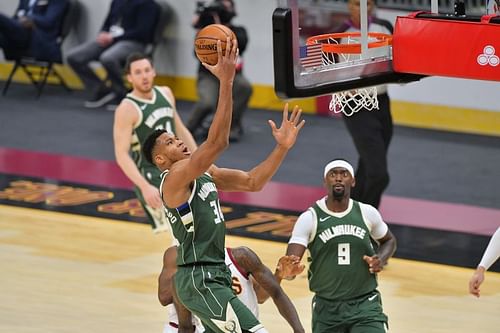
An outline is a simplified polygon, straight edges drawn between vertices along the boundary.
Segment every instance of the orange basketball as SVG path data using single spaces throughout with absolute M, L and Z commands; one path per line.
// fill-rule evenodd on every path
M 236 40 L 236 36 L 232 30 L 226 26 L 219 24 L 212 24 L 205 27 L 198 32 L 195 39 L 195 52 L 197 57 L 200 61 L 211 65 L 215 65 L 218 61 L 217 46 L 217 41 L 220 40 L 221 42 L 222 54 L 224 54 L 226 47 L 226 40 L 229 36 L 232 40 Z

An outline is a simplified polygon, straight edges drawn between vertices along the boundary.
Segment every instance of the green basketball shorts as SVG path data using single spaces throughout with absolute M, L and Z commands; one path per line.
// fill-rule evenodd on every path
M 200 318 L 205 328 L 205 332 L 225 333 L 230 332 L 238 333 L 243 332 L 254 332 L 263 327 L 262 325 L 246 306 L 236 297 L 231 286 L 232 281 L 230 272 L 225 264 L 213 264 L 209 265 L 202 265 L 180 266 L 175 274 L 174 281 L 176 290 L 178 297 L 185 307 Z
M 366 333 L 385 333 L 387 325 L 388 319 L 383 311 L 380 293 L 376 289 L 374 291 L 354 299 L 343 301 L 332 301 L 315 295 L 312 304 L 312 333 L 342 333 L 346 332 L 355 333 L 361 332 Z

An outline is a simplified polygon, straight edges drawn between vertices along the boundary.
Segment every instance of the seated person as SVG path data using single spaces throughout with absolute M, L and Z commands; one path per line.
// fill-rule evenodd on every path
M 85 102 L 85 107 L 92 108 L 102 107 L 110 102 L 117 105 L 126 94 L 127 90 L 123 80 L 123 67 L 128 55 L 135 52 L 143 52 L 148 44 L 152 42 L 159 11 L 159 6 L 152 0 L 112 0 L 110 9 L 99 34 L 96 39 L 80 45 L 69 51 L 67 61 L 83 82 L 86 89 L 92 92 L 91 99 Z M 101 80 L 89 66 L 92 61 L 99 61 L 107 72 L 106 80 Z
M 20 0 L 15 15 L 11 18 L 0 13 L 0 48 L 3 49 L 6 59 L 15 59 L 21 56 L 30 56 L 40 60 L 58 62 L 62 62 L 62 54 L 58 41 L 65 12 L 68 4 L 68 0 Z

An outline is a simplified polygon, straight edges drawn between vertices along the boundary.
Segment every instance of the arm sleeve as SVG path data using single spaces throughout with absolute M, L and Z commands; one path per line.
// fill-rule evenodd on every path
M 314 225 L 313 221 L 314 221 L 312 212 L 309 210 L 300 215 L 297 220 L 294 227 L 291 238 L 290 237 L 289 244 L 294 243 L 302 245 L 307 247 L 311 240 L 311 236 L 315 234 L 313 233 Z
M 483 266 L 487 271 L 500 256 L 500 226 L 496 231 L 491 238 L 489 243 L 478 266 Z
M 360 208 L 365 221 L 370 231 L 371 237 L 376 240 L 383 238 L 387 234 L 388 228 L 387 224 L 383 221 L 382 217 L 376 208 L 370 205 L 360 203 Z

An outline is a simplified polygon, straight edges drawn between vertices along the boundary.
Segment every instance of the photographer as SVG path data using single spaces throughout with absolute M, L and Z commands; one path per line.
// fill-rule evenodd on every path
M 233 116 L 229 141 L 234 142 L 239 141 L 243 133 L 242 123 L 241 122 L 243 113 L 247 107 L 250 98 L 252 93 L 252 88 L 250 82 L 242 75 L 243 63 L 241 57 L 245 51 L 248 41 L 247 33 L 245 28 L 231 24 L 232 19 L 236 14 L 233 0 L 214 0 L 209 2 L 201 1 L 197 2 L 197 6 L 192 25 L 195 29 L 200 29 L 208 25 L 216 23 L 228 26 L 235 34 L 237 38 L 240 58 L 238 60 L 233 86 Z M 206 117 L 213 114 L 216 109 L 219 85 L 219 81 L 206 69 L 200 63 L 198 71 L 197 86 L 198 101 L 190 115 L 186 125 L 194 136 L 203 139 L 206 135 L 207 130 L 202 126 Z

